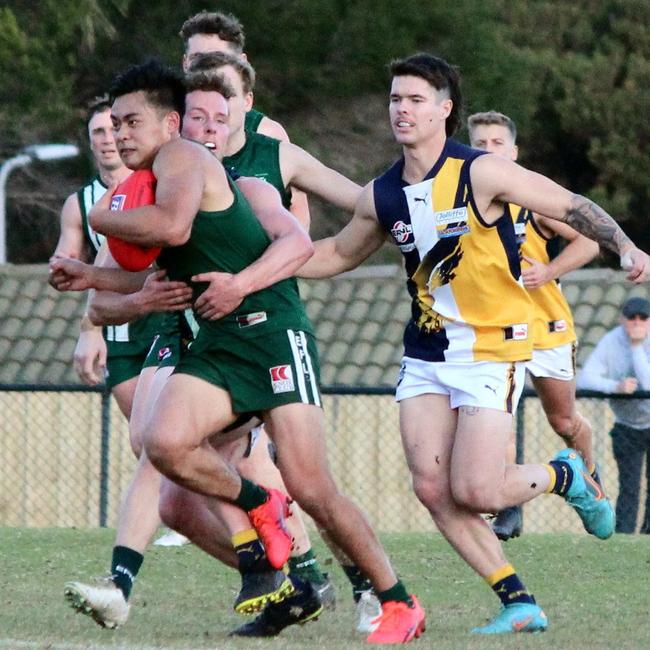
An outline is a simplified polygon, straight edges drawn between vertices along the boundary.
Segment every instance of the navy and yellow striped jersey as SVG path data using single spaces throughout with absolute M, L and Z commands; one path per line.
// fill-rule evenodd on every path
M 536 289 L 528 290 L 534 304 L 533 345 L 535 349 L 548 349 L 576 341 L 576 337 L 571 310 L 562 292 L 559 280 L 553 280 Z M 548 237 L 543 233 L 530 210 L 513 205 L 509 205 L 514 223 L 521 254 L 547 264 L 560 253 L 560 236 Z
M 402 251 L 408 278 L 407 286 L 412 299 L 412 314 L 404 335 L 405 355 L 433 362 L 517 361 L 531 359 L 532 339 L 528 328 L 532 318 L 532 302 L 520 280 L 520 262 L 513 222 L 507 209 L 494 224 L 487 224 L 482 218 L 474 202 L 469 172 L 472 162 L 483 153 L 448 138 L 439 159 L 421 182 L 409 186 L 402 178 L 405 159 L 401 159 L 374 181 L 374 201 L 379 222 Z

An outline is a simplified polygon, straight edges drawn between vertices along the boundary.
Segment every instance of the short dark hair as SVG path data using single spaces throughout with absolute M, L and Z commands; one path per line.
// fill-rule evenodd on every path
M 165 111 L 176 111 L 182 116 L 184 112 L 184 105 L 185 89 L 182 77 L 178 72 L 154 59 L 151 59 L 141 64 L 133 65 L 115 77 L 109 91 L 111 102 L 118 97 L 135 92 L 142 91 L 146 96 L 147 100 L 152 106 Z
M 199 34 L 213 34 L 218 36 L 222 40 L 231 43 L 234 50 L 240 54 L 244 51 L 245 39 L 243 27 L 239 20 L 234 15 L 218 12 L 210 12 L 204 10 L 199 13 L 191 17 L 184 22 L 179 33 L 186 45 L 190 37 Z
M 107 93 L 103 95 L 94 97 L 87 103 L 86 110 L 86 123 L 89 123 L 96 114 L 111 110 L 111 102 Z
M 480 125 L 497 125 L 506 127 L 509 131 L 514 142 L 516 142 L 517 134 L 517 129 L 514 121 L 509 117 L 504 114 L 497 111 L 492 110 L 490 111 L 475 113 L 469 116 L 467 121 L 468 129 L 470 132 L 470 136 L 473 128 Z
M 232 86 L 223 75 L 212 69 L 193 71 L 188 72 L 185 78 L 185 85 L 186 93 L 190 93 L 195 91 L 216 92 L 220 94 L 227 100 L 234 96 L 235 92 Z
M 406 58 L 394 60 L 390 63 L 390 72 L 392 77 L 401 76 L 416 76 L 424 79 L 437 90 L 447 90 L 452 103 L 452 109 L 450 114 L 447 118 L 445 128 L 447 136 L 452 136 L 460 126 L 462 117 L 462 97 L 460 87 L 460 78 L 458 69 L 443 59 L 427 53 L 417 53 Z
M 234 68 L 241 78 L 244 92 L 248 93 L 253 91 L 255 85 L 256 77 L 255 70 L 249 62 L 241 58 L 228 53 L 215 51 L 198 55 L 192 59 L 188 73 L 211 70 L 217 70 L 222 67 L 228 65 Z

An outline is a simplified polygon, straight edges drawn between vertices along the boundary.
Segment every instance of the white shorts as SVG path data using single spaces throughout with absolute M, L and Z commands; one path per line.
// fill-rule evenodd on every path
M 575 374 L 575 359 L 576 343 L 569 343 L 552 348 L 546 349 L 534 349 L 532 359 L 526 362 L 526 368 L 533 377 L 550 378 L 566 381 L 574 380 Z
M 511 413 L 515 412 L 525 381 L 525 372 L 526 362 L 481 362 L 469 363 L 429 362 L 404 356 L 402 360 L 401 368 L 396 390 L 397 401 L 425 394 L 441 394 L 450 396 L 450 408 L 455 409 L 462 406 L 473 406 L 494 409 Z

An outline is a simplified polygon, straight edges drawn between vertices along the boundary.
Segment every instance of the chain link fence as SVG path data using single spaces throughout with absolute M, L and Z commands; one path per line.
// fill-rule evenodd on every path
M 135 461 L 129 444 L 127 423 L 108 394 L 99 389 L 71 386 L 0 385 L 1 436 L 0 441 L 0 525 L 35 527 L 82 527 L 115 526 L 121 498 L 135 468 Z M 330 463 L 339 487 L 364 508 L 377 529 L 383 531 L 423 531 L 436 529 L 427 512 L 413 494 L 399 435 L 398 410 L 390 388 L 363 389 L 332 387 L 323 390 Z M 516 420 L 519 462 L 546 462 L 564 445 L 549 426 L 538 399 L 528 390 L 522 398 Z M 618 473 L 608 433 L 613 424 L 613 417 L 604 394 L 580 392 L 578 402 L 581 413 L 590 420 L 594 429 L 594 449 L 604 483 L 614 503 L 618 495 Z M 526 532 L 583 532 L 578 516 L 557 497 L 544 495 L 524 507 L 524 524 Z M 641 481 L 640 503 L 645 504 L 645 482 Z M 638 514 L 639 521 L 644 514 L 642 505 Z M 631 396 L 649 398 L 650 393 Z

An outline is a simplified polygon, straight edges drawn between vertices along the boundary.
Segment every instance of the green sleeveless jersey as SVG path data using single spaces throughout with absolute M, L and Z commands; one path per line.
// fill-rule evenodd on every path
M 236 170 L 240 176 L 251 176 L 261 178 L 273 185 L 280 193 L 283 205 L 288 209 L 291 203 L 291 192 L 285 188 L 281 173 L 279 155 L 280 141 L 257 133 L 246 133 L 246 145 L 236 153 L 223 159 L 224 166 Z
M 187 243 L 181 246 L 163 249 L 159 261 L 161 267 L 167 269 L 170 279 L 191 283 L 190 278 L 195 274 L 212 271 L 217 271 L 236 274 L 251 264 L 263 254 L 270 244 L 271 240 L 255 216 L 250 206 L 233 181 L 228 179 L 234 195 L 233 204 L 225 210 L 216 212 L 198 212 L 194 220 L 190 237 Z M 204 320 L 197 316 L 200 336 L 224 335 L 253 336 L 290 329 L 300 330 L 312 333 L 312 328 L 299 297 L 295 280 L 291 277 L 247 296 L 234 312 L 217 321 Z M 192 283 L 194 287 L 194 300 L 207 288 L 207 283 Z
M 244 126 L 246 131 L 253 133 L 257 132 L 260 124 L 265 115 L 255 109 L 252 109 L 246 113 L 245 118 L 245 124 Z
M 139 354 L 143 347 L 150 345 L 153 337 L 161 331 L 164 315 L 160 313 L 154 313 L 128 323 L 103 327 L 103 334 L 107 344 L 107 353 L 109 357 L 122 355 Z M 88 221 L 88 214 L 93 205 L 105 194 L 107 189 L 98 175 L 86 185 L 76 192 L 82 219 L 82 229 L 89 249 L 92 261 L 106 238 L 92 229 Z

